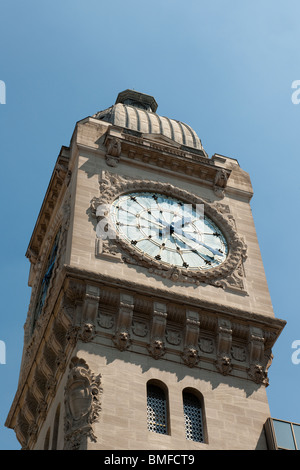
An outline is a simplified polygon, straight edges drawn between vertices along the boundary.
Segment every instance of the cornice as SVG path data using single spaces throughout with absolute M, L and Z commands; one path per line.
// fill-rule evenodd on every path
M 39 255 L 42 244 L 48 231 L 49 223 L 57 205 L 58 200 L 60 199 L 70 180 L 70 174 L 68 169 L 69 163 L 69 148 L 63 146 L 58 157 L 41 207 L 26 253 L 26 257 L 29 258 L 30 262 L 35 263 Z
M 239 308 L 225 305 L 214 301 L 210 301 L 183 294 L 158 287 L 148 286 L 145 284 L 130 280 L 122 279 L 105 274 L 99 273 L 68 265 L 64 267 L 66 278 L 81 280 L 85 283 L 89 282 L 94 283 L 102 282 L 105 286 L 118 289 L 126 289 L 147 296 L 160 298 L 162 301 L 180 305 L 187 305 L 191 308 L 200 309 L 212 315 L 220 314 L 240 322 L 254 322 L 262 328 L 277 331 L 278 337 L 286 324 L 286 321 L 275 317 L 271 317 L 251 310 L 243 310 Z
M 129 160 L 151 167 L 157 167 L 165 171 L 171 171 L 181 175 L 196 178 L 199 183 L 212 188 L 216 195 L 221 198 L 224 197 L 224 191 L 231 173 L 231 170 L 218 165 L 211 159 L 209 159 L 204 151 L 192 149 L 187 147 L 180 146 L 164 136 L 150 135 L 145 135 L 119 128 L 115 126 L 111 126 L 107 131 L 104 140 L 104 144 L 106 148 L 106 154 L 105 158 L 108 166 L 113 167 L 117 166 L 120 161 L 125 161 Z

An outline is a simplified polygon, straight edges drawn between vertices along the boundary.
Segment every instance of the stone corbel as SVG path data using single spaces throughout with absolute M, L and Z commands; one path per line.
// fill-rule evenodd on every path
M 165 353 L 165 342 L 164 342 L 166 326 L 167 316 L 167 305 L 159 302 L 154 302 L 151 329 L 150 342 L 148 346 L 149 353 L 156 359 L 161 358 Z
M 116 167 L 118 164 L 120 160 L 121 152 L 121 140 L 116 137 L 111 137 L 106 140 L 107 150 L 107 152 L 105 156 L 105 159 L 108 166 L 112 167 Z
M 91 341 L 95 335 L 96 321 L 98 313 L 100 297 L 100 290 L 98 287 L 91 285 L 86 285 L 86 291 L 83 302 L 82 311 L 81 327 L 79 333 L 78 338 L 85 342 Z
M 249 365 L 248 374 L 251 379 L 256 383 L 260 383 L 268 385 L 267 369 L 264 364 L 265 360 L 265 351 L 264 344 L 265 340 L 264 337 L 263 332 L 260 328 L 254 327 L 250 327 L 249 336 Z
M 231 360 L 231 355 L 230 355 L 232 343 L 232 335 L 231 322 L 226 319 L 218 319 L 217 342 L 217 355 L 216 366 L 219 372 L 225 375 L 229 374 L 232 369 Z
M 227 184 L 228 179 L 230 175 L 225 169 L 221 169 L 217 171 L 214 181 L 214 192 L 218 197 L 223 198 L 225 193 L 225 191 Z
M 188 310 L 186 313 L 186 321 L 184 337 L 184 350 L 182 354 L 183 359 L 186 364 L 190 367 L 194 366 L 198 363 L 199 359 L 198 344 L 200 328 L 199 314 L 195 311 Z
M 134 306 L 134 300 L 133 296 L 126 294 L 121 293 L 120 298 L 120 303 L 116 327 L 116 332 L 113 340 L 116 347 L 122 351 L 126 350 L 131 345 L 130 330 L 132 325 L 132 321 Z

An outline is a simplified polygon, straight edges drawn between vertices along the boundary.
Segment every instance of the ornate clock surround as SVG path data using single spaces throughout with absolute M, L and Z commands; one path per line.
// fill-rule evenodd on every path
M 205 283 L 212 284 L 219 287 L 228 287 L 244 289 L 242 264 L 246 258 L 247 248 L 242 238 L 238 235 L 233 218 L 227 206 L 218 202 L 211 203 L 202 198 L 169 183 L 147 180 L 140 180 L 111 173 L 107 171 L 103 171 L 99 178 L 100 196 L 92 199 L 90 207 L 93 215 L 97 219 L 97 223 L 102 225 L 102 228 L 109 227 L 106 237 L 97 236 L 105 247 L 105 253 L 112 253 L 115 257 L 118 253 L 123 252 L 122 261 L 131 264 L 136 264 L 147 268 L 150 272 L 175 281 L 184 281 L 196 284 Z M 205 214 L 219 227 L 226 239 L 228 246 L 228 255 L 225 261 L 221 264 L 208 270 L 190 270 L 184 267 L 169 266 L 138 251 L 118 234 L 114 229 L 109 217 L 110 206 L 118 197 L 132 192 L 155 192 L 170 197 L 176 197 L 184 203 L 195 205 L 203 205 Z

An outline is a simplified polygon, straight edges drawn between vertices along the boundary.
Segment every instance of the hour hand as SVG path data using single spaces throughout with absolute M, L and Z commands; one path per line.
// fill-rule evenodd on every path
M 216 250 L 202 242 L 196 239 L 189 234 L 188 233 L 184 233 L 182 232 L 183 237 L 188 239 L 189 240 L 190 240 L 197 244 L 202 246 L 208 250 L 215 255 L 221 256 L 220 255 L 220 251 L 218 250 Z

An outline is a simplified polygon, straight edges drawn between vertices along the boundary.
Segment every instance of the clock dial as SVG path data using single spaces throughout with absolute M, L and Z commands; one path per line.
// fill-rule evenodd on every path
M 120 196 L 112 203 L 110 214 L 112 223 L 116 230 L 119 237 L 131 244 L 138 251 L 165 264 L 195 270 L 206 270 L 218 266 L 225 261 L 228 253 L 228 247 L 225 237 L 213 221 L 203 214 L 202 210 L 203 206 L 197 207 L 183 202 L 178 199 L 156 193 L 144 192 L 136 192 Z

